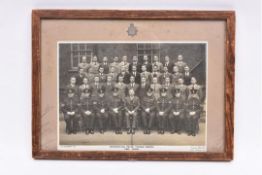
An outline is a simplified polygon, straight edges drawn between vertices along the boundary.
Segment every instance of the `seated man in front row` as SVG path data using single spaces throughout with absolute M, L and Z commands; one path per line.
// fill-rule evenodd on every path
M 169 114 L 171 107 L 171 98 L 167 96 L 167 90 L 165 88 L 161 88 L 163 89 L 160 89 L 160 96 L 157 101 L 157 111 L 156 115 L 158 120 L 158 133 L 160 134 L 164 134 L 165 128 L 165 123 Z
M 122 134 L 121 128 L 122 129 L 123 107 L 124 109 L 123 101 L 120 95 L 119 94 L 119 89 L 116 87 L 115 86 L 112 90 L 113 94 L 111 98 L 112 99 L 109 104 L 109 113 L 113 120 L 114 125 L 115 129 L 115 133 L 118 134 Z
M 127 134 L 131 134 L 129 133 L 135 134 L 136 124 L 137 116 L 138 112 L 137 112 L 140 106 L 140 102 L 138 97 L 136 96 L 135 95 L 134 89 L 129 89 L 128 94 L 128 95 L 125 99 L 125 113 L 127 129 Z
M 185 128 L 188 134 L 189 135 L 196 136 L 197 131 L 199 127 L 199 121 L 201 110 L 201 104 L 199 99 L 195 94 L 198 92 L 196 91 L 198 90 L 194 89 L 189 90 L 191 91 L 192 97 L 188 99 L 187 109 L 186 114 L 185 124 Z
M 69 134 L 73 133 L 76 134 L 76 131 L 78 123 L 78 103 L 78 99 L 76 93 L 76 92 L 73 88 L 69 88 L 67 91 L 67 96 L 64 101 L 65 102 L 61 104 L 61 108 L 63 112 L 64 116 L 64 119 L 66 123 L 66 133 Z
M 171 129 L 171 134 L 175 133 L 176 131 L 179 135 L 181 132 L 184 128 L 184 114 L 185 102 L 183 98 L 181 93 L 182 93 L 180 89 L 178 88 L 177 88 L 172 91 L 173 95 L 172 104 L 171 104 L 172 106 L 171 111 L 169 117 L 169 122 Z
M 144 134 L 150 134 L 151 126 L 152 128 L 153 121 L 155 117 L 155 114 L 156 100 L 153 94 L 153 90 L 152 88 L 148 88 L 146 94 L 141 100 L 141 106 L 142 110 L 141 114 L 144 127 Z
M 102 88 L 98 89 L 98 97 L 93 101 L 95 101 L 94 106 L 96 110 L 96 119 L 98 120 L 99 128 L 100 133 L 103 134 L 106 129 L 106 124 L 108 120 L 108 104 L 109 104 L 108 100 L 105 95 L 105 90 L 102 86 Z
M 92 91 L 90 88 L 85 88 L 82 92 L 80 96 L 80 111 L 82 115 L 83 122 L 85 134 L 90 134 L 88 133 L 94 134 L 94 124 L 95 114 L 94 109 L 93 98 L 91 97 Z

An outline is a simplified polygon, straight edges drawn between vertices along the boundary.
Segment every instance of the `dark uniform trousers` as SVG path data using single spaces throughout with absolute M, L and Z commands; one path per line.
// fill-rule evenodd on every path
M 132 100 L 130 97 L 126 97 L 125 103 L 125 107 L 127 110 L 125 114 L 126 123 L 127 129 L 136 129 L 137 115 L 137 111 L 140 105 L 140 103 L 138 97 L 135 96 Z M 131 114 L 127 111 L 135 111 L 133 112 L 135 113 Z
M 78 112 L 78 101 L 75 95 L 73 98 L 66 97 L 68 98 L 65 99 L 64 108 L 64 117 L 66 124 L 66 133 L 70 134 L 71 133 L 76 133 L 78 126 L 79 117 Z
M 93 126 L 95 114 L 94 115 L 93 103 L 93 99 L 90 97 L 86 98 L 81 98 L 81 109 L 83 124 L 85 132 L 86 131 L 94 129 Z M 91 114 L 87 114 L 87 111 L 91 112 L 89 113 Z
M 99 128 L 100 130 L 104 130 L 106 129 L 105 125 L 106 127 L 106 123 L 108 120 L 108 103 L 106 97 L 104 96 L 105 97 L 100 97 L 96 98 L 95 102 L 94 103 L 94 104 L 96 108 L 96 118 L 98 121 Z M 104 112 L 101 111 L 104 110 Z
M 111 101 L 110 102 L 109 107 L 110 105 L 109 109 L 110 107 L 109 111 L 109 115 L 112 117 L 115 129 L 116 130 L 121 130 L 122 128 L 122 119 L 123 115 L 121 114 L 123 114 L 122 109 L 123 111 L 123 102 L 121 98 L 119 96 L 115 97 L 113 96 Z M 115 112 L 114 109 L 117 109 Z
M 180 132 L 184 127 L 184 100 L 181 98 L 174 98 L 172 101 L 172 107 L 171 112 L 169 116 L 169 122 L 171 127 L 171 131 Z
M 186 115 L 185 127 L 188 134 L 195 135 L 199 127 L 200 110 L 200 102 L 198 98 L 193 97 L 188 100 L 188 105 Z
M 153 95 L 151 96 L 146 96 L 141 99 L 141 106 L 142 110 L 141 112 L 142 120 L 144 128 L 144 129 L 149 130 L 152 128 L 153 121 L 155 117 L 155 109 L 156 101 Z M 148 109 L 149 109 L 149 111 L 145 110 Z
M 165 127 L 165 124 L 166 120 L 169 115 L 170 110 L 171 106 L 171 99 L 167 96 L 165 97 L 159 97 L 159 99 L 157 101 L 157 111 L 156 115 L 158 120 L 158 127 L 159 131 L 163 131 Z M 159 115 L 161 114 L 158 112 L 163 112 L 163 115 Z

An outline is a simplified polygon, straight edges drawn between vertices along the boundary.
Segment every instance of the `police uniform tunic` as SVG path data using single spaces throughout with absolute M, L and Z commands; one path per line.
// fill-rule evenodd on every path
M 122 111 L 124 107 L 123 100 L 122 101 L 121 97 L 117 96 L 112 96 L 109 105 L 109 113 L 113 120 L 114 126 L 116 130 L 120 130 L 122 127 L 122 113 L 123 115 Z
M 186 123 L 186 129 L 188 133 L 194 136 L 196 134 L 198 127 L 199 129 L 199 125 L 198 121 L 200 117 L 200 111 L 201 107 L 200 104 L 200 100 L 198 98 L 194 97 L 193 97 L 188 100 L 187 114 Z
M 64 110 L 63 108 L 64 113 L 64 117 L 66 124 L 66 132 L 70 134 L 71 133 L 75 133 L 78 126 L 77 125 L 78 119 L 77 114 L 78 116 L 78 100 L 76 96 L 72 97 L 67 97 L 63 105 L 64 105 Z
M 176 97 L 172 100 L 172 104 L 171 113 L 169 115 L 169 122 L 171 126 L 171 130 L 174 131 L 180 131 L 182 130 L 184 126 L 183 127 L 184 115 L 184 101 L 182 97 Z
M 99 128 L 101 130 L 105 130 L 105 122 L 107 121 L 108 117 L 108 102 L 105 96 L 101 97 L 97 97 L 95 100 L 95 103 L 97 104 L 94 104 L 96 109 L 96 116 L 98 120 Z M 103 110 L 105 111 L 102 111 Z
M 83 119 L 83 120 L 85 131 L 93 129 L 94 117 L 95 117 L 93 105 L 93 101 L 92 97 L 82 97 L 80 98 L 81 106 L 80 104 L 81 108 L 81 111 Z M 91 114 L 87 114 L 87 111 L 91 112 L 89 113 Z
M 171 99 L 167 96 L 164 97 L 160 96 L 157 101 L 157 109 L 158 113 L 157 111 L 158 124 L 159 130 L 164 130 L 164 126 L 165 122 L 166 119 L 169 114 L 171 106 Z M 159 115 L 161 114 L 158 112 L 163 112 L 163 115 Z
M 153 121 L 155 116 L 156 100 L 154 96 L 153 95 L 151 96 L 146 96 L 148 95 L 144 96 L 141 100 L 141 104 L 142 112 L 141 110 L 143 125 L 144 125 L 144 129 L 149 130 L 151 129 Z

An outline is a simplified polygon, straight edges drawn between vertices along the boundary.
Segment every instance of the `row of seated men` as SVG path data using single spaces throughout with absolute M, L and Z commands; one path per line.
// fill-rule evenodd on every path
M 67 86 L 67 94 L 61 106 L 62 111 L 64 115 L 66 123 L 66 131 L 68 134 L 76 132 L 80 119 L 84 124 L 86 133 L 94 134 L 95 121 L 98 121 L 98 130 L 102 133 L 106 130 L 107 122 L 110 116 L 113 120 L 116 134 L 121 133 L 124 128 L 123 121 L 128 134 L 132 133 L 134 134 L 137 127 L 137 117 L 142 116 L 143 128 L 145 134 L 149 134 L 152 128 L 153 121 L 156 120 L 158 131 L 162 135 L 166 129 L 165 124 L 167 121 L 170 126 L 170 133 L 185 131 L 190 135 L 195 136 L 198 128 L 198 121 L 200 117 L 202 96 L 200 85 L 196 84 L 196 79 L 192 76 L 191 83 L 189 86 L 184 85 L 182 77 L 178 80 L 179 84 L 171 84 L 169 76 L 165 78 L 165 82 L 162 85 L 158 84 L 157 77 L 153 77 L 152 84 L 148 84 L 145 77 L 141 77 L 141 82 L 139 85 L 135 83 L 135 76 L 130 76 L 130 83 L 127 85 L 123 83 L 123 76 L 119 76 L 118 82 L 114 84 L 100 83 L 99 78 L 96 76 L 94 83 L 89 83 L 85 77 L 83 80 L 83 84 L 77 87 L 75 77 L 70 78 L 70 85 Z

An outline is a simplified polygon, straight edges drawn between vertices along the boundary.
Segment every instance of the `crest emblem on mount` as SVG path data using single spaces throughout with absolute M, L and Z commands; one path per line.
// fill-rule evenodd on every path
M 129 26 L 127 31 L 128 35 L 133 37 L 133 36 L 137 35 L 138 30 L 137 29 L 133 23 L 132 22 Z

